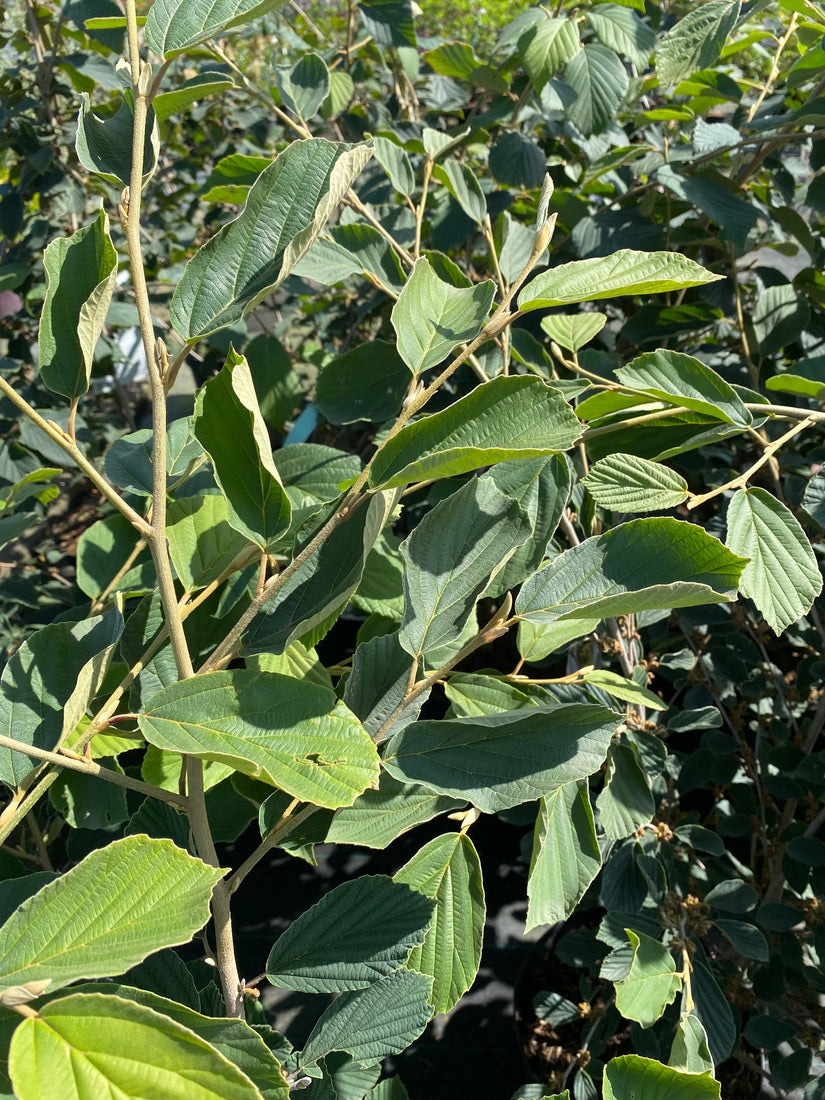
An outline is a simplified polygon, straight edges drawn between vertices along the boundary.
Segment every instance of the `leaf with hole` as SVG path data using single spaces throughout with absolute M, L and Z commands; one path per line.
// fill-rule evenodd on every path
M 139 716 L 139 726 L 148 742 L 158 748 L 223 762 L 242 773 L 275 785 L 298 799 L 334 809 L 349 804 L 368 787 L 378 784 L 378 758 L 372 740 L 352 713 L 324 686 L 290 677 L 247 669 L 236 670 L 209 673 L 173 684 L 154 695 Z

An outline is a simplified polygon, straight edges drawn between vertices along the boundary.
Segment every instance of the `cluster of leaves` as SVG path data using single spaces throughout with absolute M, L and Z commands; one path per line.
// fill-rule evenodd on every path
M 715 1097 L 731 1055 L 775 1086 L 821 1097 L 824 838 L 822 532 L 825 528 L 821 395 L 825 386 L 822 150 L 825 11 L 811 0 L 669 6 L 638 2 L 527 8 L 503 28 L 488 57 L 466 42 L 420 42 L 408 0 L 363 0 L 342 15 L 340 42 L 269 0 L 196 5 L 156 0 L 143 20 L 107 0 L 81 0 L 54 11 L 32 5 L 3 23 L 0 312 L 2 427 L 0 538 L 11 554 L 65 494 L 92 486 L 69 585 L 60 569 L 66 547 L 45 543 L 32 580 L 6 575 L 8 657 L 0 682 L 0 780 L 11 793 L 0 819 L 0 997 L 10 1096 L 39 1097 L 47 1080 L 136 1096 L 149 1079 L 169 1097 L 283 1097 L 298 1084 L 319 1098 L 402 1100 L 399 1080 L 379 1081 L 381 1060 L 404 1049 L 469 990 L 479 966 L 486 905 L 472 828 L 479 815 L 515 815 L 528 827 L 527 928 L 584 918 L 556 940 L 555 957 L 577 977 L 536 997 L 536 1017 L 567 1035 L 568 1052 L 527 1095 Z M 354 878 L 326 894 L 273 943 L 264 974 L 278 988 L 336 995 L 296 1051 L 236 974 L 230 914 L 232 894 L 274 846 L 313 863 L 316 843 L 380 848 L 437 817 L 445 827 L 392 876 Z M 215 846 L 253 826 L 261 842 L 241 867 L 224 869 Z M 142 355 L 152 425 L 141 429 L 124 380 Z M 181 371 L 193 371 L 196 394 L 185 415 L 167 422 L 167 399 Z M 205 964 L 176 954 L 212 919 Z M 354 654 L 335 644 L 345 613 L 360 623 Z

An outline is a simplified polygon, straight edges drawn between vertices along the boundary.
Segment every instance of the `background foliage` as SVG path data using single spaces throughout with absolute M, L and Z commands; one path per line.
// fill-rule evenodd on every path
M 559 924 L 528 1047 L 537 1079 L 514 1096 L 685 1096 L 822 1095 L 823 789 L 822 459 L 825 10 L 813 0 L 595 3 L 481 13 L 388 0 L 324 7 L 244 3 L 208 24 L 174 0 L 143 8 L 144 79 L 113 0 L 6 6 L 0 24 L 0 540 L 3 544 L 0 778 L 10 794 L 0 820 L 0 979 L 9 1094 L 25 1099 L 76 1074 L 69 1051 L 81 1052 L 88 1097 L 152 1074 L 168 1096 L 278 1097 L 300 1083 L 319 1099 L 404 1098 L 398 1078 L 378 1083 L 381 1060 L 407 1046 L 470 988 L 478 968 L 486 910 L 472 826 L 485 814 L 524 828 L 528 928 Z M 326 893 L 275 942 L 246 995 L 237 988 L 229 913 L 231 894 L 277 845 L 313 864 L 315 843 L 378 848 L 438 817 L 439 829 L 393 877 L 358 877 Z M 279 988 L 334 995 L 308 1036 L 280 1036 L 254 992 L 265 980 Z M 249 860 L 225 874 L 222 846 L 253 835 Z

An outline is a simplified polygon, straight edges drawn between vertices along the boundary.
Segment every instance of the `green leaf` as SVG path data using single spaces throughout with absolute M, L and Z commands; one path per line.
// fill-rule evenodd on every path
M 681 1017 L 672 1043 L 668 1065 L 678 1071 L 698 1074 L 713 1073 L 714 1067 L 708 1047 L 707 1036 L 703 1026 L 697 1016 L 691 1013 Z
M 205 244 L 188 263 L 172 298 L 169 315 L 176 330 L 189 342 L 234 324 L 281 283 L 302 258 L 372 154 L 368 145 L 344 145 L 313 138 L 292 143 L 263 171 L 251 189 L 241 213 Z
M 251 373 L 245 358 L 237 354 L 231 346 L 222 371 L 201 388 L 197 395 L 193 428 L 194 434 L 212 461 L 216 479 L 226 497 L 228 508 L 228 523 L 264 551 L 270 549 L 290 525 L 291 506 L 274 462 L 267 428 L 260 411 Z
M 387 488 L 406 485 L 419 480 L 452 476 L 498 462 L 537 457 L 567 449 L 579 437 L 581 425 L 561 395 L 536 377 L 502 377 L 485 383 L 443 411 L 429 415 L 406 426 L 377 453 L 371 472 L 370 484 Z
M 395 190 L 403 195 L 411 195 L 415 188 L 415 177 L 406 151 L 394 142 L 380 136 L 374 138 L 374 154 L 375 158 L 387 174 Z
M 807 612 L 822 588 L 822 577 L 813 551 L 802 527 L 787 507 L 762 488 L 749 488 L 738 491 L 730 501 L 727 514 L 728 528 L 726 543 L 730 549 L 751 558 L 742 575 L 741 592 L 752 600 L 777 636 Z
M 644 773 L 632 749 L 624 745 L 613 745 L 608 754 L 604 787 L 597 799 L 600 823 L 608 838 L 615 841 L 631 835 L 641 826 L 649 823 L 655 811 L 654 800 Z
M 43 259 L 46 278 L 46 293 L 43 301 L 38 338 L 40 371 L 44 383 L 49 389 L 70 399 L 77 399 L 89 389 L 96 342 L 101 333 L 114 288 L 117 272 L 117 255 L 109 234 L 108 218 L 102 209 L 91 226 L 79 230 L 70 237 L 54 239 L 47 247 Z
M 277 987 L 320 993 L 340 992 L 366 988 L 402 967 L 413 949 L 421 946 L 436 906 L 415 889 L 384 876 L 362 876 L 334 888 L 317 903 L 300 915 L 276 941 L 267 959 L 266 972 L 268 980 Z
M 487 214 L 487 206 L 486 199 L 476 176 L 466 163 L 451 158 L 436 168 L 434 174 L 446 183 L 451 193 L 467 216 L 479 224 L 483 224 Z
M 326 687 L 273 673 L 240 669 L 209 673 L 170 685 L 153 696 L 137 721 L 148 742 L 156 747 L 225 763 L 244 774 L 261 779 L 304 801 L 331 808 L 351 804 L 355 797 L 378 780 L 378 757 L 371 739 L 351 712 Z
M 573 480 L 571 465 L 564 455 L 554 454 L 534 459 L 508 462 L 495 466 L 483 476 L 482 480 L 489 480 L 506 496 L 517 502 L 527 515 L 531 528 L 530 537 L 518 547 L 491 581 L 485 594 L 494 597 L 503 594 L 520 583 L 540 566 L 545 557 L 547 546 L 556 529 L 569 497 Z
M 444 691 L 451 704 L 450 717 L 466 717 L 487 714 L 496 714 L 533 707 L 552 700 L 551 696 L 540 688 L 532 688 L 524 683 L 522 691 L 514 684 L 489 675 L 468 673 L 458 673 L 449 677 L 443 684 Z
M 424 53 L 424 59 L 433 71 L 441 75 L 464 80 L 473 85 L 478 85 L 500 94 L 505 94 L 508 89 L 508 82 L 499 70 L 482 63 L 471 46 L 463 42 L 450 41 Z
M 542 186 L 546 173 L 546 156 L 537 144 L 519 131 L 513 130 L 505 130 L 499 135 L 489 153 L 489 167 L 494 179 L 503 184 L 517 187 L 536 188 Z
M 400 47 L 411 46 L 417 49 L 417 42 L 411 0 L 359 0 L 359 7 L 368 34 L 372 34 L 375 41 L 380 47 Z
M 146 42 L 151 50 L 160 57 L 168 60 L 194 46 L 213 38 L 220 37 L 228 31 L 248 23 L 277 6 L 276 0 L 214 0 L 207 6 L 193 5 L 186 0 L 158 0 L 150 8 L 145 27 Z
M 681 975 L 677 974 L 674 960 L 668 948 L 652 937 L 626 929 L 626 934 L 632 946 L 633 957 L 628 975 L 625 979 L 615 984 L 617 1009 L 625 1018 L 637 1021 L 643 1027 L 650 1027 L 659 1019 L 667 1005 L 673 1001 L 682 984 Z
M 260 652 L 282 653 L 293 641 L 305 638 L 317 627 L 323 627 L 331 615 L 343 610 L 360 582 L 366 559 L 393 510 L 396 496 L 392 493 L 381 493 L 372 497 L 367 504 L 358 508 L 343 522 L 338 525 L 318 550 L 314 551 L 255 619 L 244 637 L 244 653 L 248 655 Z
M 715 923 L 738 952 L 747 958 L 751 958 L 763 962 L 769 962 L 770 954 L 767 942 L 763 933 L 753 925 L 745 922 L 725 919 L 717 919 Z
M 678 353 L 660 350 L 639 356 L 626 366 L 615 372 L 623 385 L 645 392 L 660 399 L 722 420 L 746 428 L 752 423 L 753 417 L 735 390 L 713 370 L 694 357 Z
M 177 576 L 187 591 L 193 591 L 206 586 L 221 576 L 228 567 L 239 558 L 243 562 L 248 560 L 249 542 L 229 524 L 229 504 L 224 496 L 213 493 L 182 498 L 171 502 L 168 509 L 167 537 L 170 556 Z
M 777 1020 L 766 1014 L 751 1016 L 743 1031 L 743 1036 L 751 1045 L 764 1050 L 774 1049 L 782 1043 L 790 1041 L 796 1033 L 795 1026 L 788 1021 Z
M 134 120 L 134 111 L 131 91 L 126 91 L 116 114 L 103 120 L 94 114 L 88 94 L 82 93 L 75 144 L 79 161 L 86 169 L 99 175 L 115 186 L 120 187 L 128 186 L 130 182 Z M 158 129 L 154 111 L 150 106 L 147 118 L 142 171 L 144 181 L 150 177 L 156 166 L 159 149 Z
M 207 866 L 167 840 L 134 835 L 89 853 L 79 864 L 29 898 L 0 929 L 0 1003 L 25 1003 L 46 991 L 53 992 L 80 978 L 104 977 L 119 974 L 161 948 L 187 943 L 209 918 L 209 901 L 213 887 L 224 871 Z
M 650 26 L 631 10 L 616 4 L 608 3 L 600 3 L 597 7 L 587 12 L 587 18 L 595 33 L 603 45 L 625 56 L 632 61 L 640 73 L 645 70 L 655 45 L 655 36 Z
M 608 256 L 591 258 L 560 265 L 540 274 L 521 291 L 518 298 L 518 307 L 524 311 L 632 295 L 662 293 L 717 281 L 723 276 L 713 274 L 686 257 L 672 252 L 645 252 L 623 249 Z
M 495 284 L 488 280 L 468 288 L 454 287 L 440 279 L 426 258 L 422 257 L 417 260 L 414 268 L 392 310 L 391 318 L 398 340 L 398 352 L 415 375 L 441 363 L 457 345 L 473 339 L 482 329 L 495 293 Z
M 687 175 L 677 173 L 668 165 L 663 165 L 654 173 L 657 180 L 684 201 L 696 207 L 718 225 L 720 238 L 743 248 L 750 233 L 756 228 L 759 218 L 757 210 L 747 201 L 741 197 L 737 188 L 716 172 Z
M 529 76 L 538 91 L 570 61 L 580 51 L 579 29 L 575 18 L 549 18 L 541 19 L 533 26 L 523 33 L 518 42 L 519 53 Z
M 569 1024 L 581 1020 L 581 1012 L 578 1006 L 557 993 L 546 991 L 542 991 L 534 996 L 532 1003 L 538 1021 L 545 1021 L 555 1025 Z
M 97 683 L 97 673 L 103 670 L 123 629 L 123 617 L 116 609 L 104 615 L 76 623 L 62 622 L 43 627 L 23 642 L 7 662 L 0 679 L 0 732 L 25 744 L 53 751 L 70 734 L 85 709 L 85 692 Z M 0 752 L 0 782 L 14 788 L 41 765 L 26 754 L 3 748 Z M 75 708 L 79 700 L 83 705 L 79 715 Z
M 367 558 L 363 575 L 357 591 L 353 594 L 352 603 L 356 609 L 370 615 L 379 615 L 395 622 L 400 620 L 404 608 L 403 585 L 403 564 L 400 552 L 400 539 L 391 532 L 384 531 L 380 536 Z
M 317 112 L 329 93 L 330 85 L 330 73 L 322 57 L 314 52 L 305 53 L 293 66 L 277 66 L 275 71 L 277 86 L 284 104 L 303 121 L 310 120 Z
M 607 670 L 597 669 L 586 674 L 583 678 L 584 682 L 599 688 L 616 698 L 658 711 L 666 710 L 668 705 L 650 691 L 634 682 Z
M 606 315 L 598 312 L 584 312 L 572 314 L 552 314 L 542 319 L 541 327 L 551 340 L 568 350 L 577 351 L 595 337 L 603 328 L 607 320 Z
M 604 1090 L 604 1100 L 721 1100 L 720 1084 L 709 1075 L 679 1072 L 654 1060 L 633 1055 L 626 1055 L 611 1059 L 605 1067 Z
M 156 586 L 156 575 L 148 547 L 139 548 L 140 536 L 127 518 L 120 513 L 112 513 L 93 523 L 83 531 L 77 545 L 77 586 L 84 594 L 94 599 L 101 595 L 104 590 L 109 594 L 116 592 L 146 593 Z
M 77 993 L 45 1004 L 36 1017 L 24 1020 L 15 1031 L 9 1054 L 9 1070 L 18 1100 L 35 1100 L 61 1089 L 79 1100 L 96 1100 L 106 1095 L 122 1100 L 140 1100 L 151 1093 L 167 1100 L 262 1100 L 262 1095 L 248 1077 L 222 1054 L 190 1030 L 154 1010 L 114 995 Z
M 657 77 L 662 85 L 671 85 L 699 70 L 712 68 L 717 60 L 726 39 L 739 17 L 740 3 L 726 0 L 711 0 L 686 12 L 658 43 L 655 60 Z
M 357 347 L 323 365 L 318 374 L 316 382 L 315 403 L 324 417 L 333 424 L 344 425 L 364 421 L 379 423 L 397 415 L 409 390 L 412 379 L 409 367 L 400 357 L 394 344 L 379 340 L 374 340 Z
M 397 631 L 367 640 L 358 645 L 353 661 L 353 667 L 344 689 L 344 700 L 361 719 L 365 727 L 372 736 L 377 737 L 379 730 L 403 700 L 412 669 L 412 658 L 400 646 Z M 419 697 L 400 712 L 388 732 L 399 729 L 417 717 L 425 697 Z
M 466 834 L 448 833 L 435 838 L 418 851 L 394 876 L 394 881 L 407 884 L 427 897 L 435 900 L 435 908 L 431 924 L 422 944 L 414 948 L 407 964 L 408 968 L 433 977 L 432 1002 L 435 1013 L 448 1012 L 472 986 L 479 968 L 486 911 L 480 861 L 471 840 Z
M 764 381 L 765 389 L 774 392 L 784 392 L 812 398 L 818 400 L 825 389 L 825 356 L 818 356 L 805 360 L 801 360 L 795 363 L 792 370 L 771 376 Z
M 734 598 L 747 559 L 734 555 L 724 545 L 697 526 L 668 518 L 633 520 L 573 547 L 525 582 L 516 601 L 516 614 L 535 623 L 551 623 L 561 619 L 588 619 L 627 614 L 640 611 L 727 602 Z
M 196 75 L 173 90 L 155 96 L 152 103 L 157 118 L 161 122 L 175 114 L 182 112 L 191 105 L 207 97 L 235 87 L 233 81 L 224 73 L 207 71 Z
M 455 719 L 419 721 L 394 735 L 387 744 L 383 765 L 397 778 L 417 782 L 441 793 L 467 798 L 483 812 L 493 813 L 540 797 L 566 783 L 586 778 L 602 766 L 619 717 L 606 708 L 593 705 L 571 704 L 543 706 L 501 714 Z
M 464 808 L 467 801 L 435 794 L 423 786 L 401 782 L 382 769 L 378 789 L 368 789 L 358 796 L 352 805 L 337 812 L 326 834 L 326 842 L 378 849 L 384 848 L 400 835 L 440 814 Z
M 493 575 L 517 546 L 524 542 L 529 532 L 528 519 L 517 502 L 509 499 L 488 479 L 473 479 L 435 506 L 423 519 L 401 547 L 404 569 L 405 608 L 399 636 L 402 648 L 419 659 L 459 635 L 473 613 L 475 605 Z
M 528 899 L 526 930 L 545 924 L 550 925 L 567 919 L 601 868 L 601 854 L 596 837 L 587 781 L 583 779 L 567 783 L 541 798 L 535 826 L 527 889 Z
M 388 1055 L 405 1049 L 423 1031 L 431 1016 L 430 993 L 433 981 L 429 977 L 402 968 L 365 989 L 347 992 L 339 996 L 324 1012 L 311 1032 L 300 1058 L 301 1064 L 309 1066 L 333 1051 L 346 1051 L 356 1060 L 366 1065 L 374 1065 Z
M 686 500 L 689 494 L 687 483 L 680 475 L 658 463 L 632 455 L 614 454 L 597 461 L 582 482 L 598 504 L 613 511 L 631 513 L 663 510 L 672 508 Z
M 107 477 L 121 488 L 147 497 L 152 495 L 152 429 L 141 429 L 114 440 L 105 457 L 105 469 Z M 166 457 L 167 479 L 176 481 L 183 477 L 195 462 L 203 457 L 202 449 L 191 434 L 191 418 L 185 417 L 171 423 L 166 434 Z
M 612 123 L 629 86 L 629 78 L 624 65 L 613 51 L 598 43 L 589 43 L 576 53 L 564 71 L 564 80 L 576 93 L 576 98 L 567 110 L 567 116 L 586 136 L 601 133 Z

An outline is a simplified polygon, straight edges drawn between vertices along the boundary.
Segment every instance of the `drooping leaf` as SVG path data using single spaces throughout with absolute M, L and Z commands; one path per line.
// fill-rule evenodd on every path
M 99 681 L 97 673 L 104 671 L 113 646 L 123 630 L 123 617 L 117 609 L 102 616 L 76 623 L 60 622 L 42 628 L 25 641 L 9 659 L 0 678 L 0 732 L 23 743 L 52 751 L 70 734 L 85 710 L 88 694 Z M 39 765 L 23 753 L 4 748 L 0 753 L 0 781 L 14 788 Z M 66 721 L 67 707 L 71 718 Z
M 376 1064 L 387 1055 L 403 1050 L 423 1031 L 431 1015 L 430 997 L 432 981 L 428 976 L 401 968 L 365 989 L 343 993 L 324 1012 L 311 1032 L 301 1056 L 301 1064 L 310 1065 L 333 1051 L 345 1051 L 358 1061 L 367 1065 Z
M 599 460 L 594 464 L 582 482 L 598 504 L 613 511 L 631 513 L 663 510 L 672 508 L 686 500 L 688 495 L 687 482 L 680 475 L 661 464 L 632 455 L 615 454 Z
M 735 552 L 751 558 L 742 575 L 741 586 L 742 593 L 751 598 L 777 636 L 808 611 L 822 588 L 822 577 L 813 551 L 802 527 L 787 507 L 764 489 L 752 487 L 737 491 L 728 507 L 728 530 L 726 544 Z
M 400 835 L 440 814 L 464 808 L 466 801 L 435 794 L 423 786 L 401 782 L 382 769 L 378 789 L 368 789 L 358 796 L 352 805 L 338 810 L 326 834 L 327 842 L 379 849 L 384 848 Z
M 420 721 L 395 734 L 387 744 L 383 765 L 397 778 L 421 783 L 437 792 L 467 798 L 483 812 L 491 813 L 536 799 L 569 782 L 583 779 L 600 768 L 617 725 L 617 715 L 605 708 L 587 704 L 545 706 L 480 717 Z
M 626 929 L 626 934 L 632 946 L 633 956 L 627 977 L 616 983 L 616 1007 L 625 1018 L 637 1021 L 644 1027 L 650 1027 L 662 1014 L 666 1006 L 672 1002 L 681 987 L 682 977 L 677 973 L 673 957 L 669 949 L 652 937 Z
M 116 187 L 129 186 L 132 160 L 132 145 L 134 125 L 134 110 L 131 90 L 126 90 L 117 112 L 109 118 L 102 119 L 94 114 L 88 93 L 82 93 L 75 144 L 79 162 L 89 171 L 96 173 Z M 159 148 L 158 130 L 154 110 L 150 107 L 148 111 L 145 136 L 142 176 L 145 180 L 151 176 L 156 166 Z
M 568 109 L 567 114 L 570 119 L 586 136 L 601 133 L 612 123 L 629 86 L 629 78 L 624 65 L 613 51 L 598 43 L 587 43 L 570 61 L 564 70 L 564 80 L 576 93 L 576 98 Z
M 737 21 L 741 4 L 737 1 L 732 3 L 727 0 L 710 0 L 710 2 L 697 6 L 683 15 L 659 42 L 656 51 L 656 72 L 662 85 L 670 85 L 699 70 L 712 68 L 718 57 L 728 35 Z
M 182 851 L 168 840 L 133 835 L 93 851 L 73 868 L 26 900 L 0 929 L 0 1002 L 21 1004 L 47 991 L 53 992 L 78 979 L 117 975 L 163 947 L 185 944 L 208 919 L 211 890 L 223 873 Z
M 89 387 L 96 343 L 101 333 L 114 288 L 117 271 L 117 256 L 109 234 L 108 218 L 102 209 L 91 226 L 79 230 L 70 237 L 54 239 L 47 247 L 43 259 L 46 276 L 46 292 L 42 307 L 38 339 L 40 372 L 44 383 L 49 389 L 70 399 L 76 399 L 87 391 Z
M 576 19 L 568 17 L 552 17 L 541 19 L 523 33 L 518 42 L 519 53 L 529 76 L 538 91 L 570 61 L 580 49 L 579 30 Z
M 435 174 L 444 179 L 451 193 L 466 215 L 481 225 L 484 221 L 487 213 L 486 199 L 476 176 L 466 163 L 453 159 L 449 159 L 435 169 Z
M 537 457 L 567 449 L 578 437 L 581 426 L 569 406 L 560 395 L 537 378 L 521 376 L 495 379 L 481 385 L 443 411 L 425 417 L 406 426 L 378 452 L 371 471 L 370 484 L 387 488 L 426 479 L 452 476 L 498 462 Z
M 471 840 L 465 833 L 447 833 L 435 838 L 418 851 L 394 876 L 394 881 L 407 884 L 435 902 L 432 922 L 421 945 L 414 947 L 407 964 L 408 968 L 433 978 L 432 1003 L 435 1013 L 449 1011 L 472 985 L 479 968 L 486 911 L 480 861 Z
M 216 0 L 208 5 L 194 5 L 184 0 L 158 0 L 149 10 L 145 28 L 146 41 L 150 49 L 160 57 L 168 60 L 192 47 L 251 21 L 276 6 L 276 0 Z
M 671 1048 L 668 1065 L 675 1070 L 690 1073 L 713 1073 L 714 1067 L 708 1048 L 707 1037 L 704 1028 L 696 1015 L 690 1013 L 681 1017 Z
M 229 524 L 265 551 L 271 547 L 290 525 L 291 506 L 273 459 L 267 428 L 260 411 L 252 377 L 247 361 L 231 348 L 224 366 L 217 376 L 205 384 L 198 392 L 193 425 L 194 434 L 212 461 L 216 479 L 226 498 Z
M 224 762 L 244 774 L 263 779 L 302 800 L 331 808 L 351 804 L 355 797 L 378 780 L 378 759 L 374 744 L 355 717 L 326 687 L 274 673 L 238 669 L 209 673 L 170 685 L 152 697 L 137 720 L 147 741 L 159 748 Z
M 344 700 L 361 719 L 365 727 L 373 737 L 378 738 L 378 733 L 403 700 L 412 669 L 412 658 L 400 645 L 398 631 L 363 641 L 358 647 L 353 660 L 353 668 L 344 690 Z M 394 720 L 386 735 L 416 719 L 426 696 L 420 697 L 403 708 Z
M 331 616 L 342 611 L 359 584 L 367 557 L 390 515 L 394 506 L 395 494 L 379 493 L 372 497 L 367 504 L 356 509 L 346 521 L 339 524 L 318 550 L 314 551 L 256 618 L 244 636 L 244 652 L 248 655 L 261 652 L 282 653 L 293 641 L 305 638 L 317 627 L 323 627 Z
M 417 374 L 437 365 L 445 359 L 453 348 L 476 337 L 482 328 L 495 293 L 495 284 L 488 280 L 468 288 L 452 286 L 440 279 L 425 256 L 417 260 L 414 268 L 392 310 L 392 323 L 398 338 L 398 351 L 413 373 Z
M 492 576 L 513 550 L 527 538 L 529 529 L 527 517 L 517 502 L 509 499 L 488 479 L 474 479 L 430 510 L 403 545 L 405 609 L 398 640 L 407 652 L 420 658 L 460 634 L 473 612 L 475 604 Z
M 667 518 L 632 520 L 564 552 L 524 584 L 516 601 L 516 614 L 534 623 L 551 623 L 561 619 L 587 619 L 631 613 L 647 609 L 670 608 L 733 600 L 746 562 L 696 525 Z
M 395 190 L 404 195 L 411 195 L 415 187 L 415 177 L 406 151 L 394 142 L 384 137 L 375 137 L 374 142 L 374 154 L 375 158 L 388 175 Z
M 117 1096 L 119 1100 L 138 1100 L 150 1094 L 161 1095 L 167 1100 L 262 1100 L 262 1094 L 236 1065 L 188 1028 L 147 1007 L 116 996 L 99 993 L 76 993 L 45 1004 L 36 1017 L 26 1019 L 15 1031 L 9 1054 L 9 1071 L 19 1100 L 33 1100 L 55 1092 L 55 1087 L 70 1088 L 77 1100 L 91 1100 L 105 1096 Z
M 536 276 L 519 294 L 518 303 L 520 310 L 530 310 L 624 296 L 667 292 L 717 281 L 721 276 L 713 274 L 686 257 L 670 252 L 644 252 L 624 249 L 608 256 L 591 258 L 560 265 Z
M 540 566 L 545 557 L 548 544 L 554 533 L 568 500 L 573 484 L 572 466 L 564 455 L 555 454 L 535 459 L 507 462 L 495 466 L 483 476 L 481 480 L 490 480 L 504 495 L 517 502 L 528 517 L 531 530 L 529 537 L 518 547 L 492 579 L 484 594 L 493 597 L 501 595 L 519 584 Z
M 597 874 L 601 865 L 601 856 L 597 840 L 586 780 L 576 780 L 565 784 L 541 798 L 535 826 L 527 890 L 528 900 L 526 931 L 543 924 L 550 925 L 567 919 Z
M 280 284 L 307 251 L 371 155 L 370 146 L 335 144 L 318 137 L 292 143 L 260 176 L 251 189 L 241 214 L 212 237 L 187 264 L 170 305 L 170 316 L 175 329 L 188 341 L 213 333 L 237 321 Z
M 625 745 L 613 745 L 608 755 L 604 787 L 597 799 L 600 823 L 609 839 L 618 840 L 630 835 L 641 826 L 649 823 L 655 811 L 653 796 L 644 773 L 632 749 Z
M 402 967 L 413 949 L 420 948 L 436 906 L 410 883 L 381 876 L 362 876 L 338 886 L 298 917 L 276 941 L 269 955 L 266 966 L 267 979 L 275 986 L 309 992 L 339 992 L 366 988 Z
M 735 390 L 713 370 L 694 357 L 674 352 L 659 350 L 640 355 L 625 367 L 617 370 L 616 375 L 623 384 L 631 388 L 641 390 L 658 398 L 745 428 L 752 423 L 753 417 Z
M 709 1075 L 680 1072 L 651 1059 L 633 1055 L 625 1055 L 611 1059 L 605 1067 L 604 1090 L 605 1100 L 654 1100 L 721 1100 L 720 1084 Z

